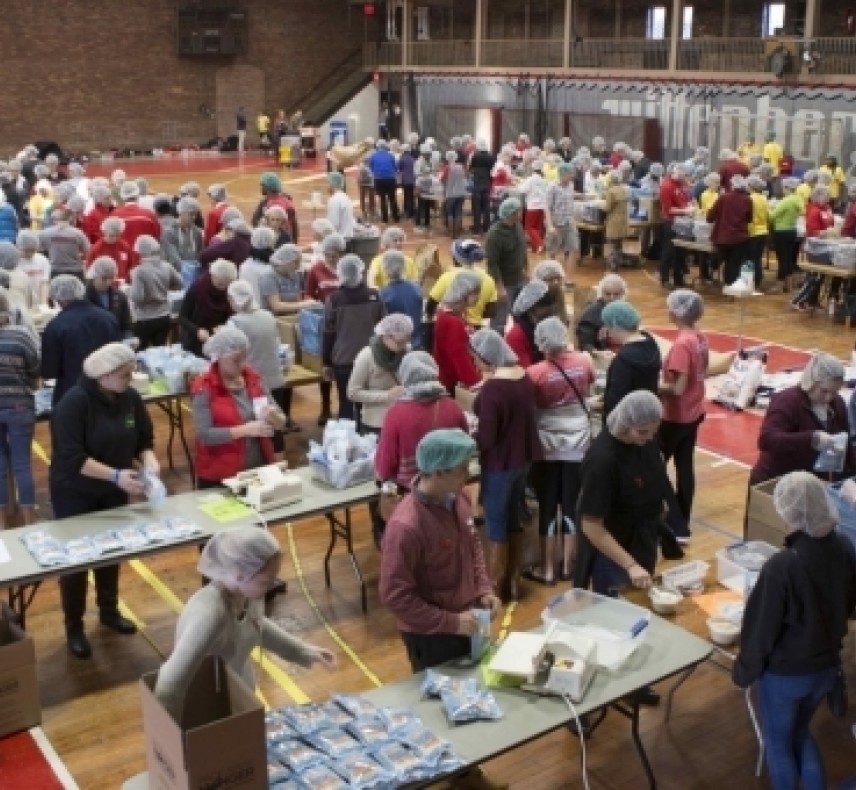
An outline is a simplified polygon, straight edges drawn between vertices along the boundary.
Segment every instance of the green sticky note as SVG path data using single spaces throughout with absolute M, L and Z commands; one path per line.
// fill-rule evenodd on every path
M 229 522 L 245 518 L 254 515 L 255 511 L 251 508 L 235 499 L 224 497 L 198 505 L 199 509 L 206 514 L 217 521 L 222 522 Z

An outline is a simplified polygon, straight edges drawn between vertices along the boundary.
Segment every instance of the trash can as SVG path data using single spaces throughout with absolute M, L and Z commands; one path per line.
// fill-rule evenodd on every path
M 279 162 L 282 167 L 296 167 L 300 165 L 302 155 L 300 137 L 291 135 L 280 138 L 279 153 Z

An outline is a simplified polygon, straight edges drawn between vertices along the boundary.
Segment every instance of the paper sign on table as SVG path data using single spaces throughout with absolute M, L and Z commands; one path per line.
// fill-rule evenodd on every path
M 7 547 L 4 540 L 0 538 L 0 563 L 5 563 L 11 561 L 11 557 Z
M 228 522 L 237 520 L 251 516 L 255 513 L 251 508 L 234 499 L 225 497 L 219 497 L 221 498 L 199 505 L 199 509 L 206 514 L 217 521 L 222 522 Z

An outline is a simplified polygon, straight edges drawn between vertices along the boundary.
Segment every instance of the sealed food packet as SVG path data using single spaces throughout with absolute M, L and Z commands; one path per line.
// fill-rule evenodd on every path
M 268 720 L 266 715 L 266 739 L 269 744 L 274 744 L 280 741 L 294 738 L 296 734 L 291 726 L 286 722 L 278 718 Z
M 179 539 L 192 536 L 201 533 L 201 527 L 193 522 L 181 517 L 169 517 L 162 520 L 172 531 L 175 539 Z
M 391 781 L 395 779 L 393 775 L 368 755 L 356 753 L 346 755 L 332 764 L 333 769 L 338 773 L 348 782 L 348 786 L 360 790 L 369 790 L 378 786 L 385 787 Z
M 349 786 L 346 780 L 343 778 L 331 768 L 326 765 L 317 765 L 297 773 L 297 779 L 301 787 L 307 790 L 348 790 Z
M 282 716 L 284 721 L 291 726 L 298 735 L 305 736 L 313 733 L 319 730 L 332 728 L 334 725 L 329 716 L 321 704 L 311 703 L 311 704 L 296 706 L 282 709 Z
M 463 692 L 453 689 L 443 689 L 440 694 L 443 706 L 450 722 L 459 723 L 480 720 L 496 720 L 502 718 L 503 714 L 497 703 L 493 694 L 489 691 L 481 689 L 474 692 L 468 689 Z
M 330 757 L 337 757 L 360 749 L 362 744 L 348 733 L 338 728 L 320 730 L 306 737 L 307 742 Z
M 331 700 L 320 705 L 329 718 L 332 723 L 337 726 L 343 727 L 353 720 L 353 716 L 346 710 Z
M 21 537 L 22 542 L 39 565 L 46 567 L 68 564 L 69 560 L 65 547 L 61 542 L 44 530 L 37 530 L 27 533 Z
M 447 741 L 440 738 L 420 723 L 404 733 L 400 739 L 403 744 L 409 747 L 426 763 L 432 767 L 436 765 L 443 754 L 451 749 L 451 744 Z
M 401 743 L 393 742 L 384 745 L 375 750 L 374 755 L 380 764 L 395 776 L 397 780 L 404 782 L 417 780 L 420 776 L 431 775 L 425 771 L 428 767 L 425 761 L 412 749 Z
M 417 724 L 421 723 L 417 715 L 411 709 L 403 708 L 379 708 L 379 716 L 390 736 L 396 736 Z
M 141 529 L 136 526 L 129 526 L 116 530 L 116 535 L 126 550 L 132 550 L 143 547 L 149 544 L 149 540 Z
M 268 782 L 271 787 L 277 783 L 281 783 L 291 779 L 292 773 L 289 769 L 269 754 L 267 762 Z
M 171 528 L 164 522 L 157 521 L 143 525 L 141 529 L 150 542 L 167 542 L 173 540 L 174 534 Z
M 463 679 L 451 677 L 440 673 L 432 669 L 428 669 L 424 680 L 421 689 L 423 693 L 429 696 L 439 696 L 442 690 L 457 690 L 459 693 L 474 692 L 478 690 L 478 684 L 476 680 L 472 678 Z
M 64 547 L 70 563 L 83 562 L 101 557 L 101 550 L 88 536 L 67 541 Z
M 356 719 L 346 725 L 345 729 L 362 744 L 371 747 L 390 741 L 390 736 L 385 725 L 379 718 L 371 717 Z
M 325 760 L 325 755 L 303 741 L 291 739 L 279 742 L 270 747 L 269 752 L 275 759 L 283 763 L 294 771 L 299 772 Z
M 333 701 L 354 717 L 370 715 L 377 715 L 377 706 L 365 698 L 358 695 L 346 694 L 334 694 L 331 701 Z
M 92 541 L 99 547 L 102 553 L 108 553 L 121 550 L 123 548 L 123 544 L 118 538 L 113 530 L 105 530 L 91 536 Z

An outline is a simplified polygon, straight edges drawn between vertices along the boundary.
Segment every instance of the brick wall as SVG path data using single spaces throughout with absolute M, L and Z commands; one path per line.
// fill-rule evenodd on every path
M 362 42 L 366 23 L 358 11 L 349 13 L 343 0 L 242 0 L 248 17 L 249 41 L 246 57 L 179 57 L 176 53 L 176 1 L 172 0 L 33 0 L 3 3 L 2 89 L 3 111 L 0 126 L 0 157 L 34 140 L 56 140 L 66 149 L 87 151 L 118 147 L 138 148 L 202 142 L 218 134 L 217 89 L 219 68 L 252 65 L 263 72 L 264 104 L 271 116 L 281 107 L 291 112 L 296 101 Z M 255 86 L 247 110 L 253 113 L 259 100 Z M 220 106 L 220 125 L 224 127 L 223 112 L 235 113 Z M 232 80 L 230 89 L 241 91 Z

